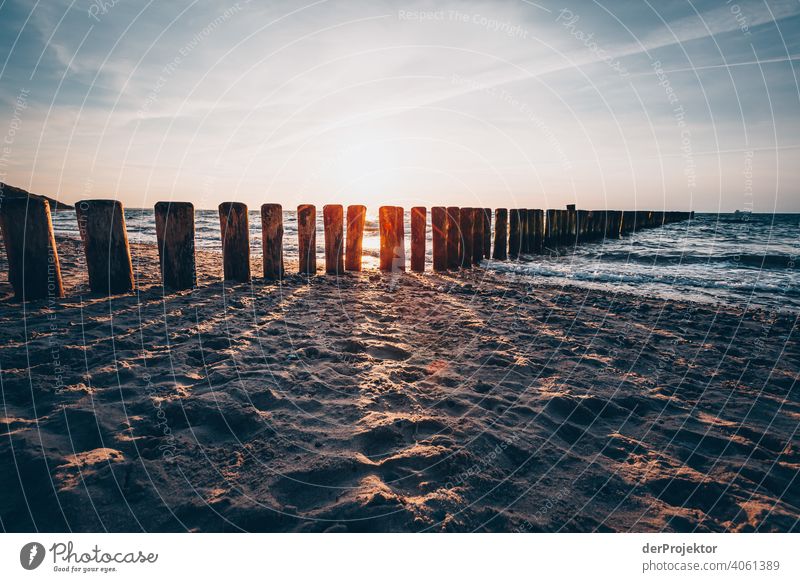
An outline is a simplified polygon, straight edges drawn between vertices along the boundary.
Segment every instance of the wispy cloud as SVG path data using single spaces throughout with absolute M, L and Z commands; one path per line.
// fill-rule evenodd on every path
M 363 2 L 195 3 L 115 4 L 94 20 L 78 2 L 50 2 L 34 8 L 8 1 L 0 10 L 0 46 L 8 47 L 27 19 L 0 84 L 0 98 L 10 103 L 20 85 L 31 87 L 31 102 L 14 145 L 12 179 L 45 192 L 62 191 L 70 201 L 84 195 L 89 183 L 94 194 L 117 195 L 138 206 L 164 196 L 193 198 L 203 188 L 206 205 L 234 193 L 252 204 L 270 195 L 291 204 L 298 196 L 313 202 L 327 202 L 332 191 L 349 198 L 428 196 L 432 202 L 456 201 L 464 196 L 505 204 L 525 198 L 557 205 L 580 196 L 589 204 L 602 204 L 613 191 L 620 207 L 669 193 L 697 201 L 704 197 L 681 180 L 680 135 L 667 97 L 650 64 L 657 58 L 686 111 L 695 151 L 721 151 L 725 161 L 700 162 L 701 181 L 719 189 L 720 175 L 734 173 L 742 147 L 790 153 L 798 121 L 792 74 L 800 36 L 790 24 L 800 16 L 800 2 L 772 2 L 739 2 L 736 14 L 727 3 L 675 3 L 632 6 L 628 3 L 576 4 L 565 9 L 579 18 L 568 27 L 562 4 L 474 2 L 418 3 Z M 766 86 L 741 91 L 742 75 L 758 65 L 766 67 Z M 776 129 L 767 127 L 764 108 L 749 107 L 767 92 L 774 101 Z M 795 170 L 783 167 L 760 183 L 766 193 Z M 573 161 L 574 172 L 564 172 L 564 157 Z M 781 29 L 792 53 L 784 48 L 776 28 Z M 738 108 L 731 94 L 742 93 Z M 654 172 L 653 159 L 664 161 Z

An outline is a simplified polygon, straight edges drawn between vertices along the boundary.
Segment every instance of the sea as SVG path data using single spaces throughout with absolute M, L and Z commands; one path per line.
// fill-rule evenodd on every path
M 800 269 L 797 262 L 800 251 L 800 214 L 770 214 L 748 213 L 726 214 L 696 213 L 694 219 L 642 231 L 630 235 L 546 250 L 543 255 L 524 256 L 515 261 L 484 260 L 483 267 L 516 279 L 524 279 L 536 284 L 566 285 L 666 299 L 676 298 L 706 303 L 755 307 L 783 312 L 800 312 Z M 221 252 L 219 216 L 217 210 L 197 210 L 196 215 L 196 244 L 199 249 Z M 130 242 L 156 244 L 155 224 L 152 209 L 125 209 L 127 228 Z M 363 244 L 365 268 L 377 268 L 379 251 L 378 217 L 368 215 Z M 297 256 L 297 221 L 295 211 L 285 211 L 284 216 L 284 252 L 287 257 Z M 61 211 L 53 214 L 54 229 L 57 235 L 79 238 L 75 212 Z M 260 215 L 250 211 L 249 222 L 252 254 L 260 256 L 261 240 Z M 317 227 L 318 261 L 323 261 L 324 235 L 321 214 L 318 210 Z M 410 254 L 409 215 L 406 211 L 406 256 Z M 429 225 L 427 251 L 430 265 L 431 246 Z

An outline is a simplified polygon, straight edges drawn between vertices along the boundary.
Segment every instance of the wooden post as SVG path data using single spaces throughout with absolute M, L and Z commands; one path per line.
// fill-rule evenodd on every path
M 135 287 L 130 253 L 125 223 L 123 205 L 117 200 L 85 200 L 77 203 L 75 207 L 85 254 L 91 290 L 96 293 L 111 294 L 129 292 Z
M 427 212 L 425 207 L 412 207 L 411 212 L 411 270 L 415 272 L 424 272 L 425 268 L 426 236 L 426 226 Z
M 362 270 L 362 252 L 363 234 L 366 217 L 366 207 L 362 205 L 349 205 L 347 211 L 346 248 L 346 253 L 345 266 L 346 270 L 358 272 Z
M 460 208 L 460 218 L 459 216 L 461 239 L 461 246 L 462 252 L 458 253 L 461 260 L 461 266 L 464 268 L 470 267 L 473 259 L 473 242 L 474 238 L 473 219 L 474 213 L 472 208 Z
M 559 210 L 559 219 L 560 241 L 562 245 L 568 244 L 569 240 L 568 210 Z
M 528 252 L 532 254 L 536 252 L 535 237 L 536 237 L 535 220 L 535 209 L 527 209 L 526 214 L 527 231 L 528 243 Z
M 402 208 L 391 206 L 381 206 L 379 210 L 380 252 L 380 270 L 387 272 L 405 271 L 405 259 L 403 213 Z
M 507 251 L 508 229 L 508 209 L 495 209 L 494 251 L 492 257 L 497 260 L 507 260 L 508 256 Z
M 483 257 L 484 222 L 483 217 L 483 208 L 474 208 L 472 216 L 473 236 L 472 261 L 473 265 L 479 265 Z
M 524 208 L 519 210 L 520 214 L 519 216 L 520 234 L 520 250 L 521 254 L 527 254 L 530 252 L 529 239 L 529 226 L 527 217 L 528 215 L 528 209 Z
M 544 211 L 541 209 L 534 209 L 534 247 L 533 251 L 537 254 L 543 254 L 544 238 Z
M 8 259 L 9 271 L 9 280 L 14 290 L 16 298 L 23 301 L 41 299 L 49 297 L 59 298 L 64 296 L 63 286 L 58 255 L 55 242 L 49 204 L 46 200 L 29 197 L 20 199 L 0 199 L 0 225 Z
M 586 233 L 585 237 L 587 241 L 593 241 L 597 236 L 596 225 L 597 221 L 596 216 L 597 212 L 592 210 L 586 212 Z
M 603 237 L 605 230 L 605 211 L 595 211 L 596 220 L 595 237 L 596 239 L 600 239 Z
M 297 212 L 298 248 L 299 256 L 299 273 L 308 275 L 312 275 L 316 274 L 316 210 L 314 205 L 308 204 L 298 205 Z
M 263 278 L 273 280 L 280 280 L 284 274 L 284 266 L 282 242 L 283 234 L 283 213 L 281 204 L 272 204 L 262 204 L 261 209 L 262 243 L 263 263 Z
M 549 242 L 551 247 L 555 247 L 558 246 L 558 212 L 555 208 L 551 210 L 548 210 L 548 223 L 550 224 L 549 233 Z
M 461 263 L 460 230 L 460 209 L 457 207 L 446 207 L 446 214 L 447 255 L 448 269 L 453 270 L 458 269 Z
M 186 202 L 170 202 L 162 201 L 155 204 L 154 210 L 159 260 L 163 286 L 167 289 L 176 290 L 193 289 L 196 285 L 195 236 L 194 208 L 192 203 Z
M 445 207 L 432 207 L 431 212 L 432 234 L 433 270 L 436 272 L 446 271 L 448 267 L 447 240 L 447 211 Z
M 397 260 L 401 271 L 406 271 L 405 233 L 404 209 L 398 206 L 399 207 L 395 207 L 396 215 L 396 222 L 398 226 L 398 246 L 397 251 L 398 255 Z
M 483 256 L 488 259 L 491 255 L 491 220 L 492 212 L 490 208 L 483 208 L 483 232 L 484 236 L 483 241 Z
M 580 210 L 576 210 L 576 239 L 578 243 L 586 242 L 589 238 L 589 234 L 587 228 L 587 220 L 589 211 L 578 209 Z
M 560 246 L 563 240 L 563 224 L 562 211 L 559 209 L 555 209 L 555 229 L 556 227 L 555 236 L 555 245 Z
M 551 247 L 553 244 L 553 240 L 555 233 L 555 228 L 554 224 L 555 218 L 555 210 L 551 209 L 547 209 L 545 212 L 546 214 L 545 235 L 545 239 L 544 243 L 547 247 Z
M 248 210 L 246 204 L 235 202 L 224 202 L 219 205 L 219 210 L 223 255 L 223 263 L 224 279 L 240 282 L 250 282 L 250 259 Z
M 634 226 L 635 212 L 629 211 L 623 211 L 622 216 L 622 225 L 621 230 L 622 234 L 627 234 L 634 231 Z
M 522 209 L 510 209 L 509 234 L 509 247 L 508 254 L 511 259 L 517 259 L 521 250 L 521 240 L 522 230 L 521 223 Z
M 323 208 L 323 218 L 325 245 L 325 257 L 326 273 L 336 275 L 344 273 L 344 246 L 343 223 L 343 207 L 340 205 L 325 205 Z
M 566 216 L 566 230 L 567 228 L 566 237 L 566 242 L 573 247 L 577 241 L 577 219 L 575 205 L 567 205 Z

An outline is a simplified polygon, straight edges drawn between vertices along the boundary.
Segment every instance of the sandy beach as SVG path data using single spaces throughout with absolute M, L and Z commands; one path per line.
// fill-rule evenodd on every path
M 7 531 L 638 531 L 797 531 L 800 506 L 796 476 L 800 467 L 798 381 L 800 356 L 795 315 L 635 297 L 585 289 L 541 285 L 479 268 L 451 275 L 364 273 L 306 278 L 290 274 L 281 285 L 256 279 L 250 284 L 222 285 L 220 255 L 198 251 L 199 289 L 163 296 L 154 246 L 132 245 L 138 292 L 108 299 L 87 293 L 81 252 L 75 240 L 58 240 L 67 298 L 53 303 L 16 304 L 6 281 L 0 285 L 0 357 L 3 406 L 0 417 L 0 528 Z

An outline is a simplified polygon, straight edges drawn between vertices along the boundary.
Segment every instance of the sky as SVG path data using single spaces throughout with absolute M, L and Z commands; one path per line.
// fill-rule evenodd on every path
M 800 1 L 535 1 L 528 0 L 436 2 L 337 1 L 137 2 L 126 0 L 0 0 L 0 141 L 0 180 L 68 203 L 91 198 L 117 198 L 129 207 L 149 207 L 161 200 L 192 201 L 197 208 L 213 208 L 223 201 L 241 201 L 254 209 L 270 201 L 292 208 L 301 203 L 393 205 L 554 208 L 574 203 L 580 208 L 800 212 Z

